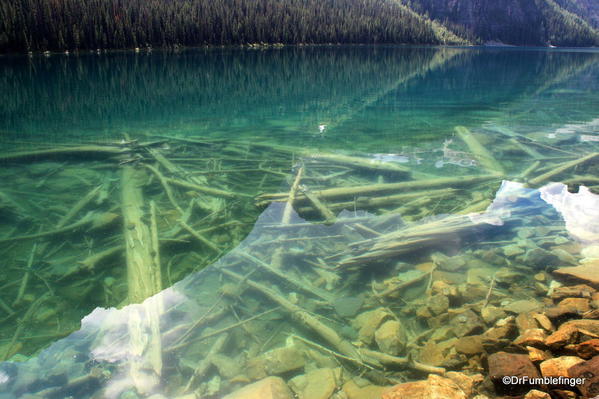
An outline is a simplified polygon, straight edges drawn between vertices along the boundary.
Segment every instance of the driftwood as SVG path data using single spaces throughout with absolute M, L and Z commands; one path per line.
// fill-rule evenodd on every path
M 164 182 L 201 192 L 215 196 L 229 198 L 242 197 L 246 195 L 203 186 L 202 181 L 193 176 L 192 174 L 177 166 L 167 159 L 159 152 L 153 149 L 148 149 L 151 155 L 170 173 L 174 175 L 178 175 L 185 179 L 184 181 L 172 178 L 168 178 L 164 179 Z
M 553 168 L 548 172 L 529 180 L 529 184 L 536 185 L 543 183 L 557 175 L 575 167 L 583 164 L 587 162 L 592 161 L 599 157 L 599 153 L 591 153 L 581 158 L 568 162 L 564 163 Z
M 518 177 L 521 179 L 527 179 L 529 175 L 539 168 L 540 164 L 541 166 L 541 161 L 538 160 L 534 162 L 524 170 L 523 171 Z
M 384 207 L 390 206 L 406 200 L 437 197 L 440 196 L 447 196 L 455 193 L 459 190 L 451 188 L 445 188 L 445 189 L 422 191 L 402 194 L 390 195 L 379 197 L 359 197 L 352 201 L 347 201 L 327 204 L 330 210 L 339 211 L 343 209 L 364 209 Z M 297 210 L 300 212 L 309 212 L 311 207 L 301 207 Z
M 303 166 L 298 169 L 294 180 L 287 196 L 287 200 L 284 207 L 282 216 L 281 225 L 286 226 L 290 224 L 292 214 L 295 200 L 301 179 L 303 175 L 304 168 Z M 274 269 L 281 269 L 283 265 L 283 260 L 284 256 L 283 252 L 283 248 L 284 247 L 280 246 L 275 249 L 273 253 L 271 262 Z M 286 234 L 282 234 L 280 238 L 284 240 L 287 236 Z
M 211 347 L 209 351 L 198 364 L 194 370 L 192 375 L 189 379 L 186 385 L 181 392 L 188 392 L 198 378 L 202 378 L 212 365 L 213 360 L 216 354 L 218 354 L 223 348 L 229 337 L 229 335 L 225 333 L 218 338 Z
M 218 197 L 228 198 L 245 197 L 250 197 L 249 195 L 241 193 L 237 193 L 199 185 L 176 179 L 171 178 L 167 178 L 166 181 L 167 183 L 192 190 Z
M 312 295 L 314 295 L 327 302 L 332 303 L 334 299 L 333 295 L 319 288 L 312 286 L 304 281 L 300 281 L 294 278 L 288 273 L 283 272 L 261 260 L 245 252 L 241 252 L 240 255 L 245 258 L 251 261 L 258 266 L 282 280 L 292 285 L 298 289 Z
M 455 130 L 458 135 L 476 157 L 482 166 L 490 172 L 500 174 L 504 174 L 505 172 L 504 168 L 482 144 L 478 140 L 470 131 L 470 130 L 463 126 L 456 126 Z
M 84 270 L 91 271 L 95 269 L 97 265 L 105 261 L 110 258 L 119 254 L 125 250 L 125 245 L 117 245 L 94 254 L 89 256 L 83 260 L 78 262 Z
M 355 169 L 362 169 L 395 174 L 402 176 L 408 176 L 410 173 L 410 169 L 396 163 L 388 162 L 360 157 L 342 155 L 338 154 L 325 153 L 311 154 L 304 152 L 307 157 L 307 160 L 313 160 L 330 162 L 351 167 Z
M 408 357 L 402 357 L 394 356 L 365 348 L 360 348 L 359 351 L 365 362 L 374 362 L 375 361 L 388 366 L 406 367 L 427 373 L 444 375 L 446 370 L 444 368 L 426 365 L 418 362 Z
M 153 173 L 158 179 L 162 185 L 167 196 L 170 202 L 173 206 L 179 213 L 179 214 L 183 215 L 184 211 L 178 204 L 166 179 L 158 169 L 150 165 L 145 164 L 144 166 Z
M 26 290 L 31 273 L 31 269 L 33 265 L 33 263 L 37 248 L 37 243 L 34 243 L 32 248 L 30 254 L 26 267 L 26 269 L 20 284 L 17 296 L 15 300 L 12 305 L 14 306 L 18 306 L 22 300 Z
M 317 196 L 311 193 L 311 191 L 306 189 L 301 191 L 304 195 L 312 205 L 319 213 L 323 218 L 326 224 L 333 224 L 335 221 L 335 216 L 329 207 L 322 202 Z M 297 211 L 302 212 L 302 209 Z
M 160 377 L 162 370 L 162 356 L 160 328 L 161 300 L 159 296 L 147 300 L 145 299 L 157 293 L 162 289 L 160 265 L 156 263 L 158 248 L 153 248 L 157 241 L 150 229 L 144 222 L 144 203 L 142 191 L 139 184 L 140 175 L 139 171 L 128 165 L 123 167 L 121 183 L 121 206 L 124 222 L 124 235 L 126 246 L 128 292 L 128 299 L 130 303 L 139 303 L 146 300 L 143 304 L 129 307 L 128 329 L 130 350 L 132 354 L 136 355 L 130 363 L 130 375 L 139 392 L 145 392 L 143 370 L 150 368 Z M 149 337 L 145 331 L 147 324 L 150 330 Z M 155 218 L 152 223 L 155 228 Z
M 348 257 L 339 262 L 337 268 L 346 268 L 363 267 L 372 262 L 417 250 L 439 243 L 449 238 L 457 235 L 478 225 L 470 220 L 468 216 L 456 215 L 426 223 L 409 226 L 393 232 L 375 238 L 354 243 L 349 246 L 353 248 L 353 252 L 348 253 Z
M 276 303 L 287 312 L 296 320 L 306 327 L 313 331 L 339 351 L 340 354 L 351 359 L 352 362 L 360 364 L 366 363 L 379 368 L 383 364 L 406 367 L 425 372 L 442 374 L 446 371 L 441 368 L 424 365 L 413 361 L 409 358 L 398 357 L 363 348 L 358 348 L 338 335 L 336 331 L 321 322 L 314 316 L 299 306 L 290 302 L 273 290 L 263 285 L 246 278 L 245 283 L 258 291 Z M 221 272 L 239 281 L 243 281 L 244 277 L 225 268 L 219 268 Z
M 0 243 L 28 240 L 33 239 L 53 236 L 73 231 L 89 225 L 89 228 L 93 230 L 103 228 L 111 224 L 118 219 L 118 215 L 109 212 L 103 213 L 96 213 L 90 212 L 79 221 L 67 226 L 57 229 L 45 232 L 20 236 L 9 237 L 0 239 Z
M 222 250 L 211 241 L 205 237 L 199 232 L 195 230 L 190 226 L 182 220 L 180 220 L 179 223 L 182 228 L 191 234 L 192 238 L 193 237 L 200 242 L 207 246 L 214 251 L 219 254 L 221 254 Z
M 133 303 L 140 303 L 145 299 L 159 292 L 161 288 L 160 268 L 155 262 L 153 255 L 154 251 L 150 230 L 144 222 L 144 204 L 142 192 L 139 183 L 140 176 L 138 171 L 131 166 L 124 166 L 122 173 L 121 207 L 123 214 L 126 249 L 129 301 Z
M 96 187 L 90 191 L 73 206 L 66 215 L 62 217 L 56 225 L 56 228 L 60 228 L 63 227 L 75 216 L 93 200 L 100 191 L 102 185 Z
M 291 314 L 293 318 L 322 337 L 326 341 L 338 350 L 342 354 L 350 357 L 360 359 L 360 356 L 355 347 L 349 342 L 340 337 L 335 330 L 327 326 L 321 322 L 315 317 L 298 306 L 292 303 L 270 288 L 249 279 L 244 279 L 244 277 L 225 268 L 219 268 L 219 271 L 239 281 L 244 281 L 246 284 L 260 292 Z
M 129 149 L 112 146 L 108 146 L 86 145 L 88 146 L 65 147 L 42 150 L 34 151 L 27 151 L 4 154 L 0 154 L 0 161 L 9 161 L 13 162 L 18 161 L 25 161 L 33 159 L 37 159 L 48 158 L 67 155 L 80 156 L 103 156 L 103 157 L 122 154 L 129 152 Z
M 282 225 L 288 225 L 290 222 L 294 203 L 300 182 L 303 174 L 304 169 L 303 166 L 298 169 L 296 176 L 289 192 L 283 213 L 282 220 Z
M 458 177 L 448 177 L 418 180 L 395 183 L 378 184 L 317 190 L 312 193 L 323 199 L 362 196 L 386 193 L 396 191 L 428 189 L 451 186 L 460 187 L 492 180 L 496 180 L 500 177 L 496 175 L 467 175 Z M 284 201 L 288 197 L 288 193 L 276 193 L 274 194 L 265 194 L 258 197 L 259 204 L 267 203 L 273 201 Z M 301 195 L 296 198 L 298 201 L 306 199 Z

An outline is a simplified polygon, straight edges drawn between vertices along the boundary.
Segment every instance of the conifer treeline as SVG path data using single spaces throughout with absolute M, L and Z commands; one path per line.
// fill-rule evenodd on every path
M 599 31 L 592 26 L 592 22 L 599 19 L 599 0 L 459 0 L 455 1 L 443 0 L 402 0 L 410 7 L 422 15 L 441 22 L 462 37 L 478 38 L 482 41 L 497 41 L 509 44 L 522 45 L 591 46 L 599 46 Z
M 443 28 L 420 16 L 394 0 L 85 0 L 13 0 L 0 2 L 0 51 L 31 51 L 142 47 L 147 46 L 201 45 L 205 44 L 220 45 L 256 43 L 440 43 L 446 38 L 460 40 Z

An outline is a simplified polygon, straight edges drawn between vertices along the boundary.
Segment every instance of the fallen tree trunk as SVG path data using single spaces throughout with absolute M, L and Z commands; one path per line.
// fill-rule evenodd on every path
M 478 140 L 470 131 L 470 130 L 463 126 L 456 126 L 455 130 L 458 135 L 476 157 L 482 166 L 490 172 L 493 173 L 504 174 L 505 172 L 504 168 L 482 144 Z
M 395 183 L 378 184 L 317 190 L 313 191 L 312 193 L 322 199 L 326 199 L 379 194 L 396 191 L 427 189 L 442 187 L 454 186 L 458 187 L 487 181 L 501 178 L 496 175 L 466 175 L 457 177 L 445 177 L 430 179 L 417 180 Z M 265 194 L 258 197 L 259 203 L 261 204 L 273 201 L 285 201 L 289 193 L 275 193 L 273 194 Z M 296 201 L 306 200 L 306 196 L 300 195 L 296 197 Z
M 551 170 L 541 175 L 529 180 L 529 184 L 536 185 L 542 183 L 563 172 L 567 170 L 583 164 L 587 162 L 591 161 L 598 157 L 599 157 L 599 153 L 592 153 L 590 154 L 578 159 L 558 165 Z
M 145 215 L 142 191 L 139 185 L 141 176 L 132 166 L 124 166 L 122 173 L 121 208 L 123 213 L 124 227 L 124 236 L 126 244 L 127 271 L 128 279 L 129 299 L 130 303 L 140 303 L 145 299 L 159 292 L 161 288 L 160 268 L 155 262 L 153 254 L 155 250 L 152 245 L 152 238 L 149 227 L 143 221 Z
M 18 161 L 25 161 L 35 159 L 49 158 L 66 155 L 88 156 L 103 156 L 103 157 L 122 154 L 129 152 L 129 149 L 125 148 L 110 146 L 87 145 L 85 146 L 66 147 L 32 151 L 26 151 L 0 155 L 0 161 L 9 161 L 13 162 Z
M 162 371 L 162 350 L 160 330 L 160 316 L 162 309 L 160 297 L 148 298 L 161 291 L 161 271 L 158 263 L 159 259 L 157 244 L 157 232 L 152 233 L 151 229 L 143 222 L 145 216 L 143 195 L 140 185 L 140 180 L 143 176 L 131 166 L 124 166 L 122 171 L 121 206 L 124 222 L 124 235 L 126 246 L 128 293 L 129 303 L 142 303 L 138 306 L 130 306 L 128 324 L 130 343 L 130 351 L 133 357 L 130 363 L 130 375 L 140 393 L 145 392 L 144 381 L 144 370 L 151 369 L 160 377 Z M 155 230 L 155 209 L 151 213 L 152 225 Z

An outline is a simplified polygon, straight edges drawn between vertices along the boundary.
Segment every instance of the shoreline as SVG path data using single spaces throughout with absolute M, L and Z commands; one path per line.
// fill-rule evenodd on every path
M 56 51 L 42 51 L 14 52 L 0 53 L 0 57 L 11 56 L 42 56 L 47 57 L 60 55 L 67 56 L 73 55 L 77 56 L 94 54 L 99 55 L 124 53 L 147 54 L 154 52 L 163 52 L 180 53 L 192 50 L 266 50 L 294 48 L 351 47 L 419 47 L 442 48 L 487 49 L 516 50 L 542 50 L 563 51 L 580 50 L 584 51 L 593 50 L 599 50 L 599 47 L 568 47 L 516 45 L 492 42 L 494 43 L 476 44 L 432 44 L 422 43 L 418 44 L 394 43 L 299 43 L 295 44 L 273 43 L 257 43 L 230 45 L 173 46 L 159 47 L 147 47 L 125 48 L 91 49 Z

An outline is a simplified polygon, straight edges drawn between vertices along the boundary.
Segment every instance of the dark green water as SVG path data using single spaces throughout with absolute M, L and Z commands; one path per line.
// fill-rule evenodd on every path
M 0 361 L 0 399 L 16 398 L 30 392 L 45 398 L 163 398 L 220 397 L 266 375 L 279 375 L 303 397 L 301 377 L 312 370 L 344 368 L 336 390 L 352 379 L 381 387 L 427 375 L 396 364 L 383 369 L 375 360 L 357 360 L 353 351 L 363 347 L 399 356 L 411 355 L 424 364 L 455 370 L 467 369 L 467 356 L 438 360 L 425 349 L 482 333 L 497 321 L 482 311 L 488 305 L 504 316 L 519 314 L 514 299 L 540 307 L 553 281 L 552 270 L 599 258 L 599 163 L 596 154 L 599 150 L 599 50 L 574 50 L 383 47 L 314 47 L 259 50 L 218 49 L 171 52 L 90 54 L 0 58 L 0 238 Z M 152 246 L 150 236 L 124 221 L 127 186 L 141 190 L 140 225 L 156 226 L 160 259 L 145 263 L 158 264 L 160 293 L 138 305 L 127 299 L 138 296 L 149 268 L 131 278 L 131 261 L 124 252 Z M 387 312 L 382 319 L 402 322 L 403 347 L 391 348 L 364 333 L 358 315 L 373 310 Z M 317 326 L 290 318 L 294 306 L 335 331 L 352 349 L 327 338 Z M 265 351 L 290 347 L 301 362 L 275 370 Z M 474 328 L 465 332 L 450 329 L 466 308 L 475 310 Z M 113 152 L 40 153 L 80 145 L 102 145 Z M 455 286 L 457 294 L 443 294 L 442 284 Z M 347 357 L 338 364 L 330 350 Z M 294 192 L 293 206 L 286 206 L 289 191 Z M 491 285 L 495 295 L 486 298 Z M 136 175 L 131 185 L 127 173 Z

